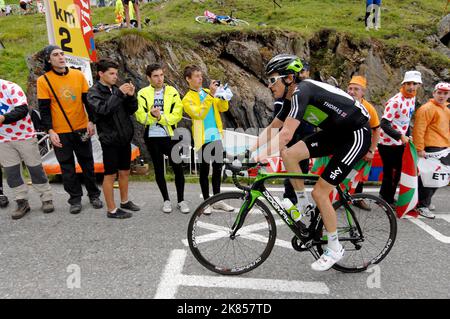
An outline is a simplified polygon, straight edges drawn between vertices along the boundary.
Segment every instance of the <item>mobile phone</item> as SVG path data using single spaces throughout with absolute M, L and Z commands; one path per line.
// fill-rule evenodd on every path
M 133 84 L 132 81 L 132 79 L 130 78 L 126 78 L 125 81 L 125 83 Z
M 221 85 L 221 81 L 220 80 L 216 80 L 215 82 L 216 86 L 220 87 L 219 86 Z

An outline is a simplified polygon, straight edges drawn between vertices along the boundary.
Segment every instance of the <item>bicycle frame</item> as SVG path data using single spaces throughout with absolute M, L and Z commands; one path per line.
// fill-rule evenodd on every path
M 316 208 L 309 227 L 303 229 L 293 221 L 290 215 L 277 201 L 266 188 L 264 184 L 267 180 L 285 178 L 301 179 L 315 181 L 319 180 L 319 176 L 311 174 L 293 173 L 261 173 L 259 170 L 255 181 L 251 187 L 242 188 L 246 194 L 245 200 L 232 227 L 231 239 L 235 237 L 237 232 L 242 226 L 247 215 L 253 207 L 257 199 L 261 197 L 265 199 L 296 236 L 314 256 L 319 257 L 316 251 L 312 248 L 314 245 L 327 244 L 327 237 L 316 238 L 317 234 L 316 228 L 321 218 L 320 211 Z M 361 229 L 352 209 L 348 204 L 352 199 L 350 195 L 339 187 L 336 187 L 340 197 L 340 202 L 345 206 L 346 216 L 347 220 L 351 228 L 356 227 L 360 236 L 358 239 L 352 238 L 340 238 L 340 241 L 351 241 L 355 243 L 364 240 Z

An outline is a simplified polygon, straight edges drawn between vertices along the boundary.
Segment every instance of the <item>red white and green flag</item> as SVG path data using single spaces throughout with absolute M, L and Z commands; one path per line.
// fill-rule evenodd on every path
M 418 168 L 417 170 L 418 157 L 416 149 L 413 143 L 411 141 L 406 145 L 402 160 L 402 169 L 399 187 L 400 188 L 398 200 L 396 206 L 397 218 L 403 218 L 407 216 L 419 217 L 418 216 L 417 212 L 413 211 L 418 203 Z
M 371 162 L 368 162 L 361 159 L 361 160 L 356 163 L 352 170 L 340 185 L 341 189 L 347 191 L 351 194 L 353 194 L 359 182 L 367 181 L 370 172 L 371 166 Z M 326 157 L 317 158 L 315 161 L 311 171 L 312 174 L 320 175 L 322 173 L 329 162 L 331 157 L 325 156 Z M 330 196 L 331 202 L 335 201 L 339 199 L 338 191 L 335 188 Z

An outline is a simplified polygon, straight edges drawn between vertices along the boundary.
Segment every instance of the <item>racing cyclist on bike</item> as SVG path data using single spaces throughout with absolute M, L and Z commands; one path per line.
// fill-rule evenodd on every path
M 259 149 L 254 157 L 255 161 L 260 162 L 279 151 L 288 173 L 301 173 L 299 162 L 305 159 L 333 155 L 312 191 L 312 196 L 320 211 L 326 229 L 328 233 L 328 245 L 322 256 L 310 266 L 316 271 L 326 271 L 343 258 L 344 250 L 338 239 L 337 228 L 337 216 L 331 202 L 330 195 L 334 188 L 342 182 L 352 169 L 355 164 L 367 153 L 371 144 L 371 131 L 368 123 L 369 115 L 366 109 L 357 101 L 347 93 L 331 85 L 309 79 L 301 80 L 299 74 L 303 67 L 300 59 L 296 55 L 281 54 L 272 58 L 266 66 L 265 70 L 268 77 L 270 88 L 275 99 L 283 98 L 286 102 L 272 123 L 261 133 L 256 143 L 250 150 Z M 286 146 L 302 120 L 322 129 L 288 148 Z M 291 183 L 298 194 L 304 193 L 304 181 L 299 179 L 291 179 Z M 280 129 L 276 134 L 271 134 L 272 129 Z

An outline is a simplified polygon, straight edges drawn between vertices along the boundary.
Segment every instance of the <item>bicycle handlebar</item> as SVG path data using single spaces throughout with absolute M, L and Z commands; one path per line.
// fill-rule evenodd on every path
M 244 176 L 243 172 L 253 168 L 257 168 L 264 167 L 268 166 L 268 163 L 263 163 L 259 162 L 253 163 L 242 163 L 242 166 L 236 166 L 231 163 L 227 162 L 229 163 L 225 163 L 225 168 L 231 171 L 232 173 L 232 179 L 234 184 L 238 189 L 243 190 L 245 191 L 249 189 L 248 187 L 241 185 L 238 179 L 238 176 Z

